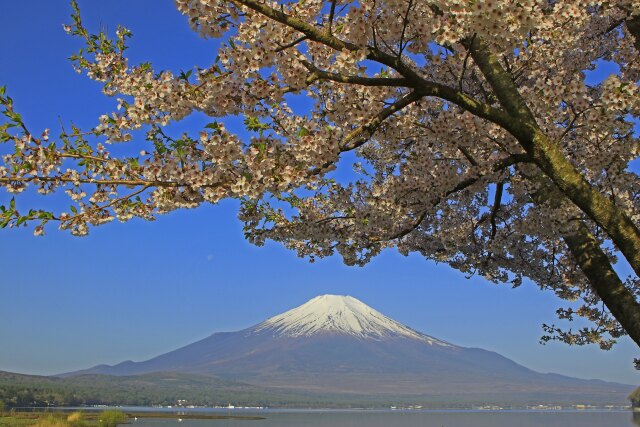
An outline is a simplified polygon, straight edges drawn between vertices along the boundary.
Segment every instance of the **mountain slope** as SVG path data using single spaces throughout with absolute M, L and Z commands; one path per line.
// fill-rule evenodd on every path
M 554 374 L 541 374 L 516 363 L 496 353 L 476 348 L 464 348 L 418 332 L 391 319 L 352 297 L 325 295 L 313 299 L 300 306 L 247 329 L 238 332 L 216 333 L 202 340 L 143 362 L 126 362 L 113 366 L 103 365 L 69 375 L 85 374 L 132 375 L 162 371 L 170 371 L 213 376 L 232 381 L 239 381 L 257 386 L 325 393 L 347 393 L 373 395 L 486 395 L 491 394 L 568 397 L 615 402 L 626 401 L 626 397 L 633 387 L 599 381 L 586 381 Z
M 335 334 L 352 336 L 365 339 L 381 340 L 401 337 L 414 339 L 437 345 L 450 346 L 450 344 L 418 332 L 388 317 L 350 296 L 323 295 L 314 298 L 303 305 L 271 318 L 251 328 L 255 332 L 265 331 L 279 337 L 302 337 L 323 334 Z
M 20 374 L 0 371 L 0 401 L 11 407 L 81 406 L 88 405 L 114 405 L 137 406 L 172 405 L 225 406 L 232 402 L 237 405 L 280 405 L 284 402 L 297 406 L 331 406 L 331 402 L 342 402 L 339 398 L 323 398 L 319 396 L 268 389 L 241 383 L 225 381 L 215 377 L 167 372 L 152 373 L 132 376 L 114 376 L 91 374 L 62 378 Z

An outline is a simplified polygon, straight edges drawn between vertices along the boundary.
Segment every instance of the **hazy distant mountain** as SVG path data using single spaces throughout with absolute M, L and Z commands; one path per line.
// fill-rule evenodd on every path
M 114 366 L 102 365 L 63 376 L 86 374 L 129 375 L 166 371 L 215 376 L 229 381 L 239 381 L 256 386 L 325 393 L 349 393 L 360 395 L 389 395 L 446 397 L 485 396 L 491 402 L 493 396 L 520 401 L 607 402 L 624 403 L 634 387 L 597 380 L 582 380 L 555 374 L 541 374 L 516 363 L 496 353 L 476 348 L 460 347 L 416 331 L 384 315 L 352 297 L 325 295 L 314 298 L 300 306 L 247 329 L 235 332 L 216 333 L 202 340 L 143 362 L 127 361 Z

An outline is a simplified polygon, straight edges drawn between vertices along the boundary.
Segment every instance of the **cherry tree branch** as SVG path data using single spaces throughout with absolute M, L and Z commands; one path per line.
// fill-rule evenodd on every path
M 411 104 L 417 101 L 422 97 L 420 93 L 415 91 L 405 95 L 389 106 L 380 111 L 370 122 L 363 126 L 361 126 L 348 134 L 344 139 L 341 145 L 341 152 L 351 151 L 359 147 L 368 141 L 387 118 Z
M 436 206 L 446 198 L 471 186 L 487 176 L 488 174 L 474 173 L 458 182 L 454 187 L 450 189 L 430 203 L 429 207 L 423 210 L 416 220 L 411 226 L 405 228 L 389 237 L 376 240 L 377 241 L 400 239 L 418 228 L 432 207 Z M 496 173 L 502 171 L 511 166 L 521 163 L 526 163 L 531 162 L 527 155 L 515 154 L 500 160 L 492 166 L 490 174 Z
M 131 199 L 147 190 L 151 186 L 144 186 L 144 187 L 129 194 L 114 199 L 103 205 L 98 205 L 72 216 L 66 220 L 60 220 L 64 222 L 76 220 L 90 215 L 95 212 L 104 211 L 111 208 L 117 204 Z
M 467 95 L 448 86 L 439 83 L 428 81 L 423 78 L 400 58 L 386 53 L 372 47 L 367 47 L 367 58 L 392 68 L 402 75 L 407 81 L 409 86 L 419 91 L 425 96 L 436 96 L 451 102 L 470 112 L 495 123 L 502 124 L 511 119 L 506 113 L 478 101 Z M 265 16 L 300 32 L 305 35 L 311 40 L 321 43 L 338 51 L 346 50 L 351 51 L 362 50 L 357 45 L 341 40 L 333 35 L 297 18 L 291 16 L 280 10 L 271 7 L 256 0 L 232 0 L 234 3 L 245 6 Z
M 637 51 L 640 53 L 640 15 L 637 15 L 626 20 L 625 23 L 627 28 L 634 38 L 634 45 Z
M 381 78 L 345 75 L 337 73 L 329 72 L 319 69 L 315 65 L 308 61 L 305 60 L 300 62 L 319 80 L 327 80 L 340 83 L 361 85 L 364 86 L 392 87 L 411 87 L 408 79 L 404 78 Z
M 504 70 L 496 57 L 485 42 L 476 37 L 467 45 L 475 62 L 491 86 L 495 94 L 512 119 L 501 125 L 514 136 L 532 159 L 569 199 L 594 221 L 605 230 L 613 242 L 626 258 L 637 275 L 640 275 L 640 230 L 625 211 L 589 183 L 584 176 L 566 157 L 559 146 L 548 138 L 538 125 L 534 115 L 519 92 L 509 73 Z
M 135 186 L 176 188 L 183 187 L 189 187 L 192 185 L 171 181 L 150 180 L 130 179 L 112 179 L 78 178 L 62 177 L 36 176 L 30 177 L 0 177 L 0 183 L 34 183 L 38 182 L 71 183 L 87 184 L 106 185 L 119 185 L 135 187 Z M 201 186 L 204 188 L 216 188 L 222 184 L 210 184 Z

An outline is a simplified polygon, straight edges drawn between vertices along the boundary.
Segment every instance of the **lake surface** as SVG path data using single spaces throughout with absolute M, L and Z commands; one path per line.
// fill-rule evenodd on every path
M 633 414 L 629 411 L 464 411 L 304 411 L 259 411 L 245 412 L 235 410 L 220 412 L 231 415 L 258 415 L 266 418 L 262 420 L 191 420 L 185 419 L 181 422 L 171 419 L 140 419 L 131 422 L 130 427 L 304 427 L 544 427 L 640 427 L 640 421 L 633 423 Z

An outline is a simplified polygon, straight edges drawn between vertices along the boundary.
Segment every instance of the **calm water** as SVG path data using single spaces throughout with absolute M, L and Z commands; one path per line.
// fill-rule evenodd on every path
M 632 412 L 597 412 L 593 411 L 535 412 L 517 411 L 493 412 L 478 411 L 458 412 L 433 412 L 429 411 L 415 412 L 381 412 L 357 411 L 333 412 L 327 411 L 305 412 L 266 412 L 252 412 L 248 414 L 264 416 L 265 420 L 184 420 L 180 422 L 170 419 L 139 419 L 128 425 L 132 427 L 298 427 L 539 427 L 611 427 L 640 426 L 640 421 L 636 424 L 632 421 Z M 242 415 L 239 411 L 227 412 L 233 415 Z

